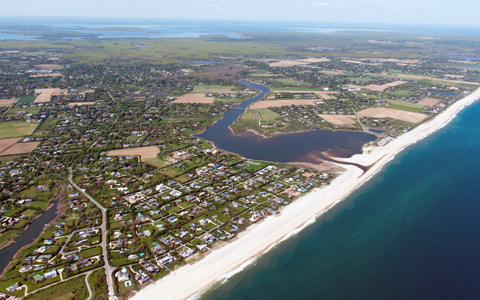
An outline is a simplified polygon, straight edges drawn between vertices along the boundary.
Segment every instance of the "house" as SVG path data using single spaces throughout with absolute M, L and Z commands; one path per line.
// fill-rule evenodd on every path
M 58 276 L 56 269 L 52 269 L 51 271 L 44 273 L 45 280 L 46 279 L 52 278 Z
M 119 282 L 125 281 L 129 279 L 129 274 L 125 267 L 123 267 L 123 268 L 115 273 L 115 276 Z

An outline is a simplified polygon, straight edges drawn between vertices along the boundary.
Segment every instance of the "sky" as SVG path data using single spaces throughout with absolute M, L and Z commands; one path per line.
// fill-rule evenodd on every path
M 480 0 L 459 0 L 455 1 L 437 0 L 408 0 L 396 1 L 374 0 L 276 0 L 16 0 L 10 1 L 2 0 L 0 15 L 5 16 L 52 16 L 118 18 L 159 18 L 182 19 L 250 20 L 314 21 L 323 22 L 345 22 L 368 23 L 453 25 L 469 25 L 480 26 L 480 22 L 477 15 L 480 10 Z

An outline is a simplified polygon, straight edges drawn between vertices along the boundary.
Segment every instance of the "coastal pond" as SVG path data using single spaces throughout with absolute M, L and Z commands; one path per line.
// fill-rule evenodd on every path
M 287 134 L 280 134 L 270 138 L 266 138 L 251 132 L 239 136 L 234 135 L 229 126 L 234 123 L 250 104 L 261 100 L 270 91 L 269 87 L 244 80 L 240 82 L 248 86 L 249 88 L 258 90 L 262 93 L 253 98 L 246 100 L 224 113 L 223 117 L 211 126 L 206 129 L 203 133 L 196 136 L 214 143 L 218 148 L 241 155 L 245 158 L 277 162 L 298 162 L 317 163 L 322 160 L 329 160 L 323 154 L 327 152 L 328 156 L 346 158 L 356 154 L 362 153 L 362 148 L 364 144 L 376 140 L 376 136 L 368 133 L 361 132 L 339 131 L 330 131 L 318 129 L 312 131 L 306 132 Z

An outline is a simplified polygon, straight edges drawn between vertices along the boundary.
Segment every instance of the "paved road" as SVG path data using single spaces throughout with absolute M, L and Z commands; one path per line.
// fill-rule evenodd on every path
M 75 184 L 72 178 L 72 169 L 70 166 L 69 171 L 69 180 L 73 187 L 79 191 L 100 209 L 102 213 L 102 224 L 99 226 L 102 230 L 102 244 L 101 242 L 103 259 L 105 263 L 104 267 L 105 269 L 108 288 L 108 296 L 109 300 L 116 300 L 117 298 L 115 295 L 113 281 L 113 272 L 116 268 L 109 265 L 107 253 L 107 234 L 106 225 L 108 218 L 107 214 L 107 210 L 96 201 L 96 200 L 86 193 L 84 189 L 82 189 Z
M 85 278 L 85 282 L 88 290 L 89 292 L 89 297 L 85 300 L 90 300 L 92 298 L 93 294 L 90 286 L 88 282 L 88 279 L 89 275 L 93 272 L 88 272 Z

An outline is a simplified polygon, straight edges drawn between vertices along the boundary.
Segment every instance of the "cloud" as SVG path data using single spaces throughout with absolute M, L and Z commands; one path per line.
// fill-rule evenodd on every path
M 324 7 L 329 6 L 329 4 L 321 3 L 317 3 L 312 6 L 323 6 Z

